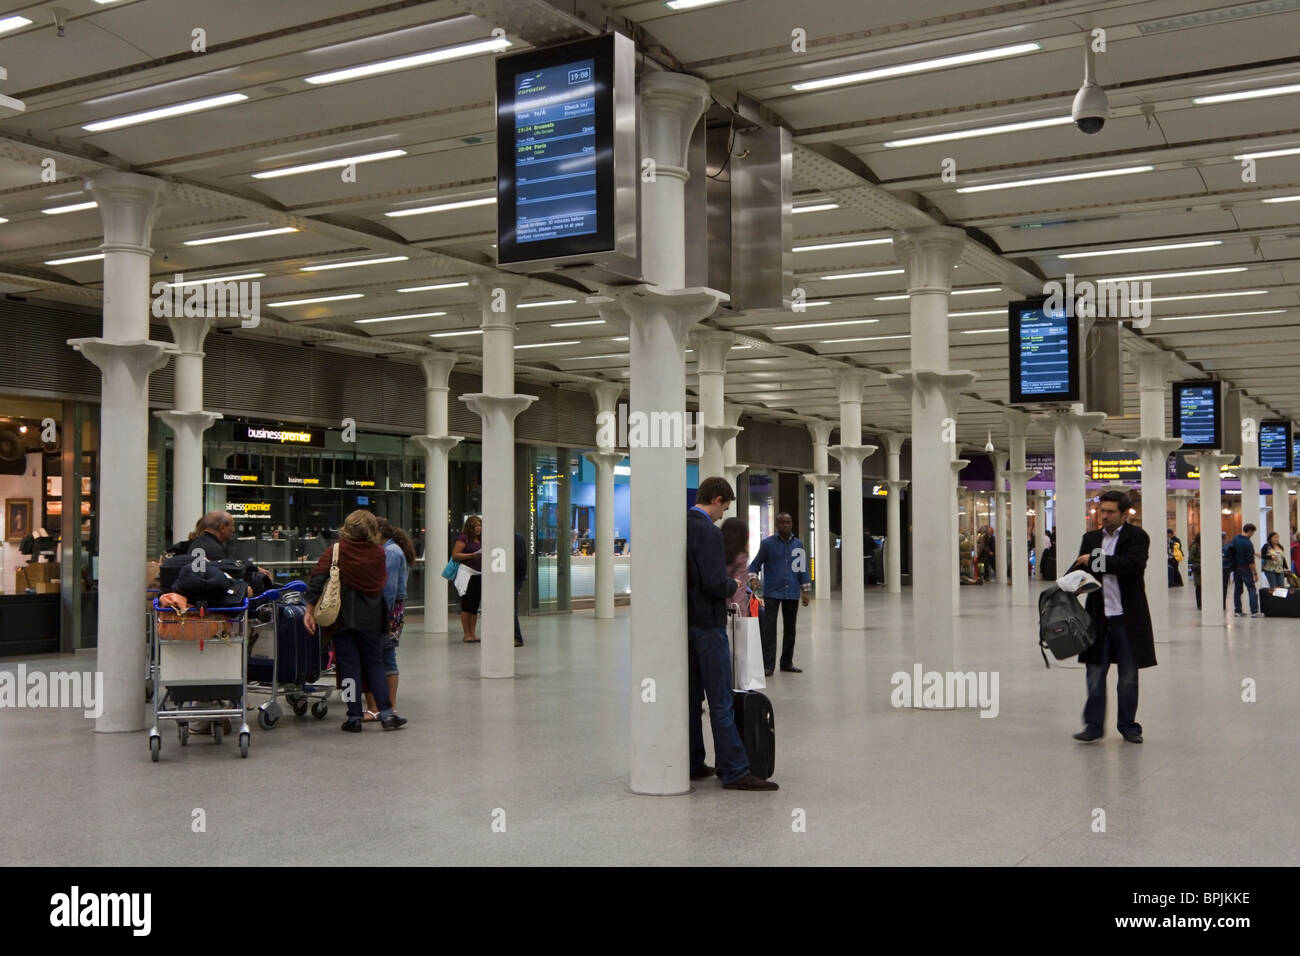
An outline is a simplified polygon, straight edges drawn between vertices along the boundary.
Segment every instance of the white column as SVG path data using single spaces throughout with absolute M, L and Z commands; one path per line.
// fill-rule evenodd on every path
M 1012 606 L 1029 606 L 1028 575 L 1028 526 L 1027 513 L 1028 507 L 1027 482 L 1033 475 L 1026 467 L 1026 441 L 1030 421 L 1029 417 L 1018 412 L 1008 412 L 1006 416 L 1010 439 L 1010 514 Z
M 481 678 L 513 678 L 515 674 L 514 631 L 515 458 L 514 419 L 538 398 L 515 393 L 513 346 L 516 308 L 525 280 L 499 275 L 471 280 L 479 295 L 482 310 L 483 348 L 483 392 L 459 396 L 482 419 L 482 480 L 483 502 L 480 674 Z
M 1261 418 L 1258 407 L 1243 405 L 1243 412 L 1245 416 L 1240 424 L 1242 439 L 1241 466 L 1238 471 L 1241 483 L 1241 502 L 1243 527 L 1246 523 L 1254 524 L 1258 530 L 1251 537 L 1255 553 L 1259 553 L 1264 540 L 1261 527 L 1260 494 L 1260 479 L 1268 475 L 1270 470 L 1259 467 L 1258 425 Z M 1233 427 L 1237 423 L 1227 422 L 1224 427 Z
M 697 364 L 701 444 L 699 467 L 701 477 L 724 474 L 724 446 L 728 437 L 733 437 L 724 421 L 724 380 L 726 361 L 735 339 L 733 334 L 710 329 L 699 329 L 694 331 L 691 337 Z
M 181 316 L 167 319 L 178 348 L 174 361 L 173 410 L 154 412 L 173 432 L 172 508 L 172 540 L 180 540 L 204 513 L 203 434 L 221 414 L 203 411 L 203 342 L 212 324 L 212 316 L 188 317 Z
M 867 371 L 852 369 L 837 372 L 834 377 L 838 391 L 841 417 L 840 430 L 840 444 L 827 449 L 840 461 L 841 514 L 842 628 L 848 630 L 865 629 L 864 550 L 862 506 L 862 461 L 875 452 L 875 446 L 862 446 L 861 409 L 863 388 L 867 378 Z
M 1144 529 L 1150 538 L 1150 552 L 1144 577 L 1153 630 L 1156 642 L 1166 642 L 1168 633 L 1169 605 L 1167 561 L 1161 559 L 1167 538 L 1167 490 L 1168 456 L 1181 446 L 1181 440 L 1165 437 L 1165 414 L 1166 386 L 1174 357 L 1168 353 L 1130 355 L 1137 369 L 1140 398 L 1140 437 L 1123 441 L 1124 447 L 1138 451 L 1142 461 L 1142 477 L 1141 486 Z
M 1223 627 L 1225 623 L 1223 585 L 1220 556 L 1222 548 L 1221 484 L 1220 466 L 1232 462 L 1233 456 L 1212 452 L 1186 456 L 1188 462 L 1199 470 L 1199 501 L 1201 518 L 1200 537 L 1201 544 L 1202 588 L 1201 624 L 1206 627 Z
M 689 793 L 687 653 L 684 588 L 686 465 L 685 447 L 632 447 L 632 579 L 639 594 L 653 597 L 631 602 L 631 646 L 628 690 L 631 709 L 631 791 L 642 794 L 661 795 Z M 640 101 L 643 155 L 654 162 L 656 176 L 641 186 L 642 269 L 652 288 L 623 293 L 621 301 L 630 318 L 630 414 L 666 413 L 685 424 L 685 338 L 691 326 L 713 313 L 721 296 L 714 291 L 685 289 L 685 208 L 686 158 L 691 135 L 709 103 L 709 87 L 703 80 L 680 74 L 660 72 L 643 76 Z M 642 691 L 644 680 L 654 680 L 654 702 L 647 702 Z
M 614 549 L 614 468 L 625 456 L 616 447 L 617 438 L 607 426 L 597 430 L 598 451 L 585 455 L 596 469 L 595 618 L 600 619 L 613 619 L 615 614 Z M 596 408 L 598 417 L 607 421 L 617 421 L 617 404 L 622 392 L 622 386 L 615 383 L 592 385 L 590 389 Z
M 744 429 L 739 426 L 739 420 L 744 410 L 738 405 L 724 402 L 724 424 L 729 429 L 734 429 L 734 435 L 730 432 L 721 433 L 724 437 L 723 449 L 724 463 L 722 472 L 735 491 L 739 476 L 747 470 L 747 465 L 737 464 L 737 437 Z M 724 517 L 736 517 L 736 503 L 732 502 Z
M 450 555 L 449 526 L 448 456 L 450 451 L 462 438 L 447 435 L 449 376 L 455 362 L 455 355 L 436 353 L 422 356 L 421 363 L 425 378 L 426 434 L 414 438 L 425 449 L 425 508 L 424 631 L 426 635 L 444 634 L 448 633 L 448 586 L 439 572 Z
M 1010 537 L 1007 531 L 1007 505 L 1010 493 L 1007 487 L 1010 479 L 1009 466 L 1009 455 L 998 454 L 995 459 L 995 482 L 991 520 L 995 546 L 995 583 L 1007 585 L 1007 569 L 1010 541 Z
M 832 422 L 814 422 L 807 425 L 812 435 L 813 461 L 813 472 L 802 476 L 813 485 L 814 493 L 814 532 L 812 538 L 814 581 L 814 599 L 820 601 L 831 599 L 833 573 L 831 567 L 831 558 L 828 493 L 835 477 L 829 470 L 829 460 L 828 445 L 833 426 Z
M 141 600 L 145 587 L 147 509 L 148 379 L 177 351 L 175 345 L 149 339 L 151 231 L 162 206 L 165 183 L 145 176 L 114 171 L 95 173 L 84 185 L 98 205 L 105 238 L 99 249 L 104 253 L 103 337 L 68 340 L 70 345 L 100 369 L 102 375 L 100 429 L 100 539 L 97 670 L 103 673 L 103 712 L 96 722 L 96 732 L 129 732 L 143 729 L 146 647 L 141 630 Z M 75 529 L 77 518 L 65 519 Z
M 1070 410 L 1051 413 L 1049 417 L 1054 426 L 1054 459 L 1056 560 L 1058 577 L 1070 569 L 1079 552 L 1080 543 L 1087 526 L 1085 502 L 1086 495 L 1084 439 L 1087 431 L 1100 425 L 1107 418 L 1103 412 L 1082 412 L 1082 404 L 1073 406 Z
M 1189 490 L 1180 488 L 1175 490 L 1173 494 L 1175 505 L 1175 535 L 1182 543 L 1183 559 L 1178 566 L 1186 585 L 1191 588 L 1192 583 L 1189 578 L 1188 555 L 1190 544 L 1188 537 L 1188 503 L 1193 496 Z
M 1281 473 L 1274 473 L 1269 479 L 1273 494 L 1272 499 L 1273 503 L 1272 510 L 1274 517 L 1274 530 L 1278 532 L 1280 541 L 1285 553 L 1286 567 L 1290 570 L 1295 571 L 1291 566 L 1291 526 L 1289 500 L 1289 491 L 1292 486 L 1290 477 Z
M 894 432 L 882 433 L 887 453 L 887 475 L 886 484 L 888 493 L 886 501 L 887 513 L 886 554 L 886 593 L 901 593 L 901 492 L 910 483 L 900 479 L 901 470 L 900 463 L 902 446 L 907 435 Z

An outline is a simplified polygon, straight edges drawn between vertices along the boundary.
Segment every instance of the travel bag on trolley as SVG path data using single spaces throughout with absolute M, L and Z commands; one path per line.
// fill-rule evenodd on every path
M 149 736 L 151 759 L 157 763 L 161 749 L 161 723 L 174 721 L 181 746 L 188 745 L 190 721 L 210 721 L 214 743 L 221 744 L 224 719 L 238 724 L 239 756 L 247 757 L 251 738 L 250 729 L 244 718 L 247 694 L 247 653 L 249 630 L 248 604 L 241 591 L 238 604 L 227 606 L 191 605 L 183 595 L 168 592 L 152 602 L 153 672 L 153 699 L 154 717 Z
M 302 716 L 310 709 L 313 717 L 320 721 L 327 716 L 332 685 L 316 684 L 326 667 L 327 655 L 321 629 L 312 634 L 305 627 L 305 582 L 294 581 L 281 588 L 266 591 L 251 600 L 252 638 L 248 668 L 250 691 L 268 694 L 268 700 L 259 705 L 257 719 L 259 727 L 269 730 L 277 724 L 284 713 L 278 699 L 281 694 L 288 702 L 295 715 Z

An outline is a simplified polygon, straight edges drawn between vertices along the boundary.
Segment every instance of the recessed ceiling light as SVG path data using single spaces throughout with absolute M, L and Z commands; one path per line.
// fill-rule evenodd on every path
M 1247 267 L 1227 267 L 1221 268 L 1170 272 L 1129 276 L 1100 278 L 1096 281 L 1100 284 L 1106 284 L 1172 278 L 1191 277 L 1209 275 L 1237 273 L 1247 271 Z
M 945 133 L 923 135 L 895 140 L 885 141 L 882 145 L 889 148 L 897 148 L 924 145 L 941 142 L 966 139 L 1055 126 L 1070 125 L 1073 121 L 1070 116 L 1063 116 L 976 128 Z
M 334 263 L 303 267 L 299 270 L 310 272 L 349 268 L 404 261 L 409 261 L 409 256 L 391 256 L 382 258 Z
M 91 201 L 42 209 L 41 212 L 47 215 L 58 215 L 97 208 L 97 202 Z
M 838 339 L 830 340 L 823 340 L 818 344 L 836 344 L 856 342 L 902 339 L 910 338 L 910 334 L 898 334 L 891 335 L 864 337 Z
M 328 169 L 342 168 L 355 164 L 361 164 L 406 156 L 406 150 L 394 149 L 379 152 L 276 169 L 251 174 L 253 179 L 270 179 L 302 174 Z
M 419 67 L 489 52 L 494 52 L 510 47 L 512 43 L 503 37 L 495 37 L 490 39 L 461 44 L 432 51 L 375 62 L 306 77 L 305 81 L 314 85 L 326 84 L 356 79 L 401 70 Z
M 232 275 L 212 277 L 195 280 L 188 280 L 166 283 L 167 288 L 196 286 L 221 282 L 248 280 L 265 277 L 265 273 L 248 273 Z
M 1300 83 L 1280 86 L 1268 87 L 1221 94 L 1216 94 L 1191 98 L 1194 105 L 1207 105 L 1251 99 L 1300 93 Z
M 807 205 L 793 207 L 792 212 L 795 214 L 807 213 L 819 211 L 826 211 L 840 208 L 839 203 L 829 202 L 817 203 Z
M 201 239 L 184 241 L 185 246 L 199 246 L 292 233 L 298 232 L 297 228 L 289 227 L 279 227 L 270 229 L 260 230 L 244 233 L 221 235 Z
M 469 329 L 465 330 L 450 331 L 435 333 L 430 333 L 429 337 L 437 338 L 446 337 L 450 337 L 466 335 L 482 335 L 482 329 Z
M 1232 317 L 1249 317 L 1265 315 L 1280 314 L 1287 312 L 1287 309 L 1274 309 L 1272 310 L 1258 310 L 1228 313 L 1206 314 L 1179 316 L 1167 316 L 1157 317 L 1161 321 L 1174 321 L 1196 319 L 1214 319 Z
M 385 213 L 385 217 L 396 218 L 433 213 L 492 204 L 496 203 L 496 197 L 486 197 L 477 199 L 454 201 L 426 206 L 392 211 Z
M 363 294 L 358 293 L 290 300 L 281 300 L 268 302 L 267 305 L 273 307 L 285 307 L 355 299 L 364 297 Z
M 454 288 L 468 287 L 470 283 L 467 281 L 459 281 L 455 282 L 442 283 L 424 286 L 397 289 L 398 293 L 410 293 L 426 291 L 440 290 Z
M 826 275 L 819 277 L 823 280 L 838 280 L 871 277 L 894 275 L 903 274 L 905 270 L 900 268 L 849 273 Z
M 10 32 L 14 30 L 20 29 L 33 23 L 30 19 L 20 16 L 15 15 L 0 19 L 0 33 Z
M 804 323 L 772 326 L 772 330 L 802 330 L 802 329 L 878 323 L 880 320 L 875 318 L 864 319 L 828 321 L 813 323 Z
M 585 320 L 550 323 L 550 327 L 557 328 L 584 326 L 600 324 L 605 324 L 605 320 L 600 319 Z
M 446 311 L 435 311 L 433 312 L 417 313 L 406 315 L 393 316 L 358 319 L 352 320 L 357 324 L 364 324 L 397 321 L 409 319 L 446 316 Z
M 1030 42 L 902 64 L 791 84 L 794 90 L 804 92 L 942 69 L 1005 58 L 1037 51 L 1042 48 L 1039 43 Z
M 240 93 L 231 93 L 182 103 L 86 124 L 82 128 L 88 131 L 97 132 L 112 130 L 176 116 L 189 114 L 245 101 L 249 99 L 247 95 Z
M 1143 165 L 1109 170 L 1096 171 L 1084 173 L 1069 174 L 957 188 L 956 193 L 972 193 L 989 191 L 1095 179 L 1134 174 L 1152 171 L 1156 167 L 1149 165 Z
M 794 252 L 823 250 L 875 245 L 892 243 L 892 238 L 844 241 L 792 247 Z
M 1222 244 L 1222 240 L 1209 240 L 1183 243 L 1130 247 L 1065 254 L 1060 254 L 1056 258 L 1065 259 L 1074 259 L 1113 255 L 1145 253 L 1217 246 Z
M 525 303 L 519 303 L 516 307 L 520 309 L 576 304 L 576 300 L 570 299 L 563 299 L 561 300 L 548 300 Z
M 554 342 L 523 344 L 517 344 L 513 346 L 515 350 L 577 345 L 582 343 L 579 340 L 568 340 Z
M 63 265 L 104 259 L 106 254 L 100 253 L 95 254 L 81 255 L 50 260 L 46 260 L 44 264 L 49 265 Z

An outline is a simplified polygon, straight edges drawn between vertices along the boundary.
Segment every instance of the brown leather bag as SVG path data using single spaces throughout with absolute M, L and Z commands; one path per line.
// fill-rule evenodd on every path
M 202 615 L 195 611 L 160 611 L 158 615 L 158 635 L 160 640 L 169 641 L 198 641 L 201 652 L 204 642 L 210 640 L 229 640 L 230 634 L 229 620 L 219 615 Z

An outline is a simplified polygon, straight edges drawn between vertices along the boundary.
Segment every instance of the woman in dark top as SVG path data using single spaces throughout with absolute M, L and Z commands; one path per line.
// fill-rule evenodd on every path
M 1271 587 L 1277 588 L 1285 586 L 1285 573 L 1287 569 L 1285 554 L 1278 532 L 1272 532 L 1261 550 L 1261 556 L 1263 563 L 1263 569 Z
M 399 729 L 407 720 L 395 715 L 391 706 L 383 658 L 382 641 L 388 625 L 388 614 L 383 595 L 386 578 L 386 560 L 376 517 L 370 511 L 356 510 L 347 516 L 339 535 L 338 565 L 341 590 L 339 616 L 331 627 L 339 675 L 346 692 L 351 680 L 351 700 L 347 701 L 348 718 L 341 727 L 346 732 L 361 732 L 363 728 L 361 690 L 363 668 L 372 691 L 384 730 Z M 329 578 L 334 548 L 330 547 L 323 553 L 312 571 L 306 596 L 307 604 L 304 623 L 309 632 L 315 633 L 317 628 L 314 613 Z
M 461 533 L 455 540 L 451 559 L 464 564 L 474 571 L 481 572 L 482 530 L 482 520 L 477 516 L 471 515 L 465 522 Z M 460 614 L 465 643 L 476 643 L 480 640 L 475 634 L 476 618 L 479 612 L 481 596 L 481 574 L 473 575 L 465 592 L 461 597 L 461 607 Z

